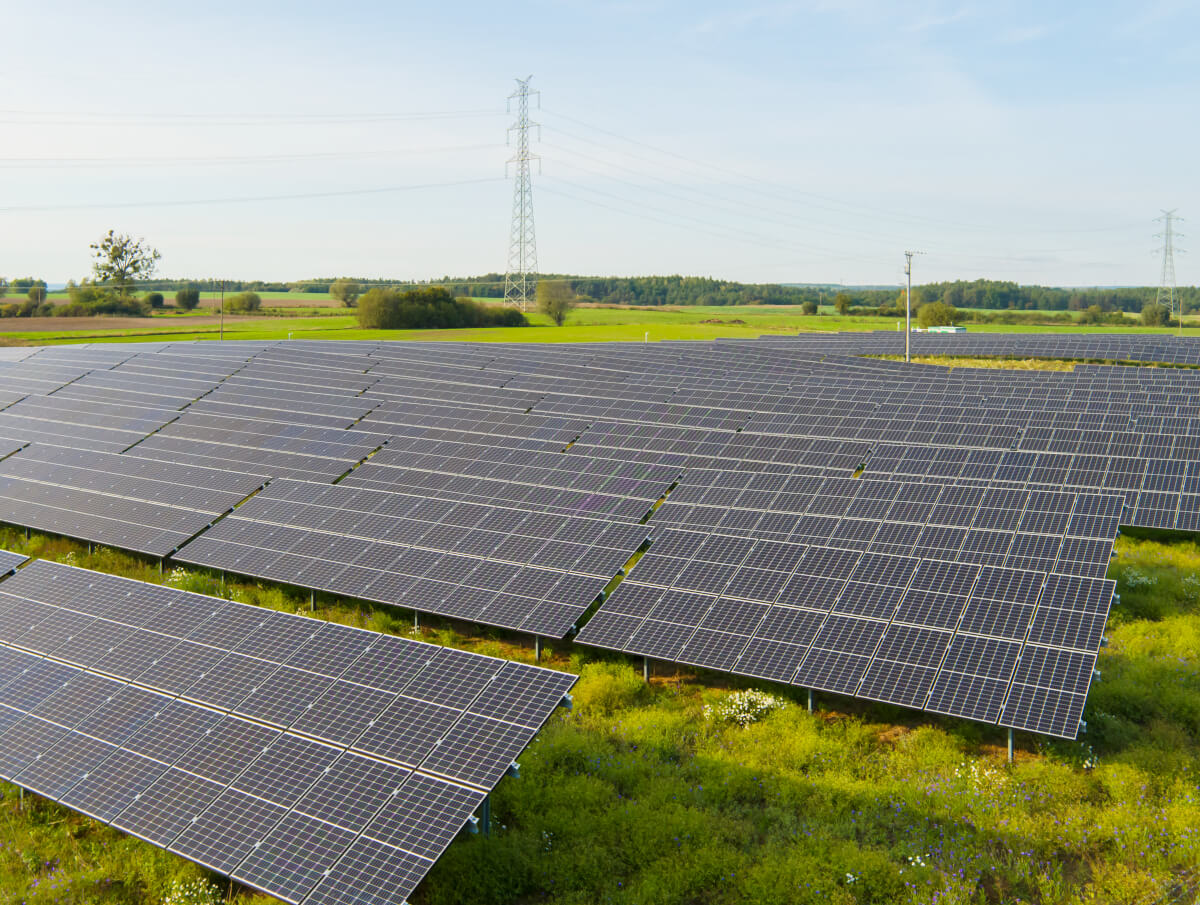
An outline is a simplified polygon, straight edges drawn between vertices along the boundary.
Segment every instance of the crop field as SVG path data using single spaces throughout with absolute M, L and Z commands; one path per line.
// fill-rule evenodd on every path
M 1193 902 L 1200 883 L 1200 549 L 1194 539 L 1121 538 L 1112 571 L 1121 593 L 1086 714 L 1089 730 L 1078 742 L 1050 742 L 1018 733 L 1015 764 L 1007 765 L 1000 729 L 821 694 L 811 715 L 796 690 L 660 665 L 648 686 L 629 660 L 572 647 L 543 652 L 542 664 L 582 673 L 571 713 L 560 711 L 521 758 L 521 777 L 503 782 L 494 795 L 492 836 L 461 836 L 419 889 L 416 903 L 638 903 L 670 905 L 693 903 L 1030 903 L 1036 905 Z M 44 800 L 1 784 L 0 901 L 31 904 L 156 905 L 187 884 L 206 892 L 168 901 L 265 905 L 272 899 L 233 887 L 180 859 Z M 5 529 L 0 546 L 37 556 L 282 610 L 308 613 L 308 598 L 268 585 L 220 581 L 205 572 L 177 569 L 160 576 L 153 565 L 122 553 Z M 502 635 L 431 620 L 418 633 L 425 641 L 531 662 L 533 650 Z M 315 617 L 413 637 L 407 613 L 318 596 Z M 758 706 L 737 696 L 747 688 L 765 693 Z
M 804 315 L 794 306 L 700 306 L 681 308 L 582 307 L 573 311 L 564 327 L 555 327 L 541 313 L 528 314 L 531 326 L 448 330 L 361 330 L 353 313 L 334 307 L 312 307 L 322 297 L 294 295 L 279 300 L 263 299 L 267 306 L 261 316 L 227 315 L 224 319 L 224 336 L 228 339 L 371 339 L 520 342 L 573 342 L 706 340 L 722 337 L 742 338 L 810 331 L 893 330 L 896 322 L 884 318 L 828 315 Z M 204 297 L 199 308 L 190 313 L 162 312 L 148 318 L 45 318 L 0 320 L 0 345 L 31 345 L 100 341 L 143 341 L 220 339 L 222 326 Z M 1171 328 L 1062 325 L 1056 326 L 987 324 L 967 327 L 972 332 L 1172 333 Z M 300 300 L 310 304 L 306 308 L 292 303 Z

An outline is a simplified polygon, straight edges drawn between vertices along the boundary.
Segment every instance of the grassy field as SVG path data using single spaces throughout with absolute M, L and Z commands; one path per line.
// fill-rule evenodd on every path
M 492 837 L 461 836 L 439 862 L 413 901 L 419 905 L 528 903 L 662 905 L 781 903 L 966 905 L 1194 902 L 1200 881 L 1200 549 L 1192 538 L 1167 541 L 1122 537 L 1112 570 L 1121 594 L 1085 715 L 1090 729 L 1078 742 L 1054 742 L 1019 733 L 1015 765 L 1005 763 L 1003 733 L 995 728 L 819 694 L 813 715 L 793 689 L 756 683 L 783 706 L 744 726 L 722 719 L 718 711 L 745 682 L 661 664 L 648 687 L 629 660 L 567 645 L 548 653 L 542 663 L 582 673 L 572 712 L 560 711 L 521 758 L 521 777 L 503 781 L 494 797 Z M 200 883 L 209 895 L 183 901 L 264 905 L 272 899 L 230 886 L 177 858 L 29 794 L 20 809 L 15 787 L 0 785 L 0 901 L 33 904 L 158 905 L 180 882 Z M 179 569 L 162 576 L 147 562 L 99 547 L 93 554 L 71 541 L 3 529 L 0 547 L 278 609 L 307 613 L 307 599 L 273 586 L 231 582 L 224 587 L 210 574 Z M 424 620 L 423 640 L 531 662 L 532 648 L 501 634 Z M 411 636 L 407 613 L 320 597 L 315 617 Z
M 761 335 L 819 331 L 894 330 L 895 321 L 874 317 L 806 316 L 793 306 L 695 307 L 663 309 L 587 307 L 574 310 L 564 328 L 555 327 L 541 314 L 529 313 L 530 327 L 450 330 L 376 331 L 360 329 L 353 314 L 337 308 L 302 308 L 283 306 L 272 307 L 267 316 L 225 316 L 224 335 L 226 339 L 325 339 L 414 340 L 512 342 L 572 342 L 706 340 L 722 337 L 753 338 Z M 203 307 L 191 313 L 161 313 L 132 326 L 108 329 L 92 317 L 83 325 L 66 318 L 41 319 L 34 325 L 43 329 L 19 329 L 16 323 L 6 332 L 0 320 L 0 344 L 32 345 L 100 341 L 214 340 L 222 336 L 219 324 L 210 322 L 214 312 Z M 973 332 L 1007 332 L 1172 333 L 1170 328 L 1009 325 L 981 325 L 968 328 Z

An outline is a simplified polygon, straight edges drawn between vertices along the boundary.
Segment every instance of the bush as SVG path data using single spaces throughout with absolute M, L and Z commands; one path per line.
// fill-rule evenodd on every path
M 160 292 L 150 292 L 145 295 L 144 300 L 151 308 L 162 308 L 164 304 L 164 295 Z
M 807 315 L 815 315 L 818 311 L 818 304 L 810 300 L 802 303 L 801 308 L 802 314 Z
M 193 310 L 198 306 L 200 299 L 200 294 L 198 289 L 192 288 L 184 288 L 176 292 L 175 297 L 175 303 L 176 307 L 182 310 Z
M 115 295 L 103 288 L 89 283 L 68 287 L 69 304 L 58 306 L 47 313 L 57 316 L 75 317 L 105 315 L 148 316 L 150 309 L 146 302 L 131 297 Z
M 248 291 L 232 295 L 224 300 L 224 311 L 231 313 L 248 313 L 257 311 L 261 308 L 262 302 L 261 298 L 256 292 Z
M 1171 316 L 1170 310 L 1164 306 L 1156 303 L 1150 303 L 1143 306 L 1141 313 L 1141 321 L 1144 326 L 1167 326 L 1170 324 Z
M 587 664 L 580 670 L 580 679 L 572 689 L 573 707 L 582 715 L 590 714 L 607 715 L 619 709 L 629 706 L 648 695 L 648 689 L 641 676 L 629 665 L 621 663 L 596 662 Z
M 46 302 L 47 292 L 45 285 L 34 285 L 28 291 L 27 296 L 28 300 L 36 305 L 40 305 Z
M 958 311 L 954 307 L 943 302 L 933 302 L 922 305 L 917 312 L 917 321 L 919 326 L 923 328 L 934 326 L 946 326 L 953 325 L 959 317 Z
M 513 308 L 493 308 L 462 298 L 457 299 L 441 286 L 403 292 L 393 289 L 376 288 L 366 292 L 358 301 L 357 316 L 361 327 L 372 329 L 433 329 L 505 326 L 525 326 L 527 322 L 523 314 Z

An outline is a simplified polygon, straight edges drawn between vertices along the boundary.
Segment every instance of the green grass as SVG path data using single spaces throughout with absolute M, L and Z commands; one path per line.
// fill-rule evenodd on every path
M 413 899 L 418 905 L 523 903 L 653 905 L 784 903 L 1056 904 L 1194 902 L 1200 866 L 1200 548 L 1195 541 L 1124 536 L 1112 569 L 1121 592 L 1086 713 L 1090 731 L 1072 744 L 1019 733 L 1016 764 L 1006 765 L 1000 729 L 821 694 L 811 716 L 794 690 L 661 664 L 648 687 L 630 661 L 563 643 L 547 654 L 548 665 L 582 672 L 572 712 L 560 711 L 521 757 L 521 777 L 503 781 L 494 796 L 492 836 L 460 836 Z M 181 860 L 29 794 L 19 811 L 14 786 L 0 786 L 0 902 L 152 905 L 179 879 L 206 876 Z M 153 563 L 103 548 L 91 552 L 69 540 L 0 529 L 0 547 L 281 610 L 308 612 L 306 594 L 254 581 L 222 584 L 212 574 L 180 568 L 160 577 Z M 423 640 L 529 662 L 532 648 L 502 633 L 424 619 Z M 398 634 L 412 634 L 408 613 L 319 595 L 315 617 Z M 715 720 L 705 712 L 740 687 L 761 687 L 788 705 L 745 728 Z M 235 888 L 234 903 L 266 905 L 268 898 Z
M 833 331 L 892 330 L 895 321 L 876 317 L 804 316 L 793 306 L 695 307 L 675 309 L 615 308 L 583 308 L 573 311 L 565 326 L 557 329 L 541 314 L 529 313 L 531 327 L 404 331 L 362 330 L 352 314 L 336 308 L 320 309 L 283 305 L 271 309 L 271 317 L 226 316 L 224 338 L 256 340 L 298 338 L 312 339 L 519 342 L 579 342 L 646 341 L 683 340 L 708 340 L 720 337 L 749 339 L 768 334 Z M 221 336 L 220 326 L 189 323 L 189 318 L 212 314 L 211 310 L 198 309 L 190 314 L 161 314 L 146 320 L 145 326 L 126 329 L 80 329 L 68 319 L 46 332 L 4 332 L 0 321 L 0 344 L 50 344 L 99 341 L 142 341 L 216 339 Z M 973 332 L 1006 332 L 1171 333 L 1170 328 L 1003 325 L 978 325 L 967 328 Z

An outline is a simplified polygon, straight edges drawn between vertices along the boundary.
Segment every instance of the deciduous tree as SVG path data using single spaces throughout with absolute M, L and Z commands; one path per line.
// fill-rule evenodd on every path
M 361 283 L 348 278 L 340 278 L 332 283 L 329 290 L 330 296 L 347 308 L 354 307 L 362 291 Z
M 567 281 L 555 280 L 539 280 L 536 289 L 536 299 L 538 310 L 552 320 L 556 326 L 562 327 L 569 312 L 575 307 L 577 300 L 575 293 Z
M 135 240 L 127 234 L 116 234 L 111 228 L 106 235 L 89 247 L 93 253 L 93 273 L 95 282 L 105 285 L 118 297 L 129 297 L 134 281 L 152 276 L 161 254 L 141 238 Z

